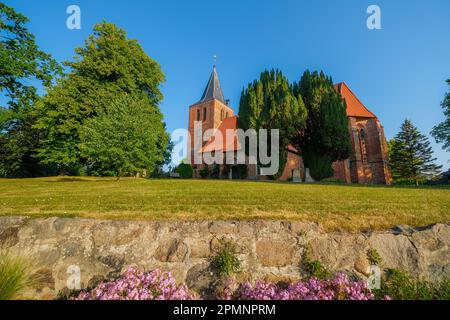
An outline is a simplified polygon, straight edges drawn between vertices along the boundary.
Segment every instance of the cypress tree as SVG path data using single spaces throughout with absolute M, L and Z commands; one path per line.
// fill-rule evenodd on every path
M 288 81 L 279 70 L 265 71 L 260 74 L 260 79 L 250 83 L 246 89 L 242 91 L 240 100 L 239 111 L 238 127 L 246 130 L 251 128 L 256 130 L 265 129 L 269 129 L 269 142 L 270 140 L 270 129 L 279 129 L 280 141 L 279 147 L 280 153 L 280 165 L 278 173 L 275 178 L 282 174 L 286 163 L 287 155 L 287 146 L 292 143 L 295 137 L 304 129 L 307 113 L 302 100 L 301 96 L 294 96 Z
M 351 151 L 351 144 L 348 129 L 348 120 L 346 112 L 346 106 L 341 96 L 334 88 L 331 77 L 326 76 L 323 72 L 314 72 L 306 71 L 303 75 L 298 83 L 294 83 L 293 88 L 294 95 L 302 98 L 308 113 L 308 117 L 306 123 L 306 128 L 302 134 L 297 136 L 296 145 L 301 149 L 305 167 L 310 168 L 312 177 L 318 181 L 333 175 L 332 163 L 336 161 L 347 159 L 350 155 Z

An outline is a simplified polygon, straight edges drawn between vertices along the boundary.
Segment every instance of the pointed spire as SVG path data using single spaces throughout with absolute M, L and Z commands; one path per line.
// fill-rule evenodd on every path
M 207 85 L 200 101 L 201 102 L 208 100 L 215 99 L 219 100 L 223 103 L 225 103 L 225 101 L 223 93 L 220 84 L 219 78 L 216 69 L 216 65 L 213 66 L 213 71 L 211 75 Z

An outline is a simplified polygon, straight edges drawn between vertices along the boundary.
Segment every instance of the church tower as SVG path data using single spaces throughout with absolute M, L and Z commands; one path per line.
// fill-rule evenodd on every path
M 189 118 L 188 129 L 191 139 L 188 140 L 188 147 L 190 159 L 194 169 L 194 171 L 199 169 L 199 165 L 193 163 L 194 155 L 194 122 L 201 122 L 203 132 L 208 129 L 217 129 L 224 119 L 234 115 L 234 111 L 229 107 L 228 102 L 224 97 L 215 65 L 214 64 L 213 70 L 202 96 L 198 102 L 189 107 Z M 207 143 L 204 141 L 202 145 L 203 146 Z

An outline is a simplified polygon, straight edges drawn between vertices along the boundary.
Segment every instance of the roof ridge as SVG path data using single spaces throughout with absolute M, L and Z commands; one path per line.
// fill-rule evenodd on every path
M 375 118 L 377 118 L 375 114 L 368 108 L 365 105 L 358 97 L 350 88 L 344 81 L 341 82 L 337 84 L 338 87 L 340 92 L 339 92 L 342 96 L 342 85 L 345 86 L 352 95 L 360 104 L 365 110 Z M 344 96 L 343 98 L 345 99 Z

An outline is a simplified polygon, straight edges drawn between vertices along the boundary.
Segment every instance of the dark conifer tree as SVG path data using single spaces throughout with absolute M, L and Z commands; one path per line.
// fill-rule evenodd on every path
M 332 163 L 336 161 L 346 159 L 350 156 L 351 150 L 351 144 L 348 129 L 348 121 L 345 103 L 340 95 L 334 88 L 331 77 L 328 77 L 322 73 L 306 71 L 301 78 L 299 82 L 293 85 L 293 92 L 295 96 L 302 97 L 308 113 L 306 128 L 302 134 L 297 137 L 296 144 L 302 151 L 305 167 L 310 168 L 312 177 L 318 181 L 333 175 Z
M 263 71 L 259 79 L 248 85 L 248 87 L 242 92 L 240 101 L 238 127 L 246 130 L 250 128 L 257 130 L 262 129 L 279 129 L 280 142 L 279 146 L 280 154 L 280 166 L 277 176 L 283 173 L 287 157 L 286 147 L 292 143 L 295 137 L 304 129 L 307 113 L 302 100 L 301 96 L 294 96 L 288 81 L 279 70 Z
M 436 159 L 433 155 L 433 151 L 428 138 L 424 135 L 414 126 L 410 120 L 406 119 L 403 123 L 399 132 L 390 144 L 391 149 L 389 153 L 390 155 L 390 163 L 394 180 L 408 180 L 417 184 L 423 179 L 432 177 L 438 174 L 442 167 L 436 164 L 435 163 Z

